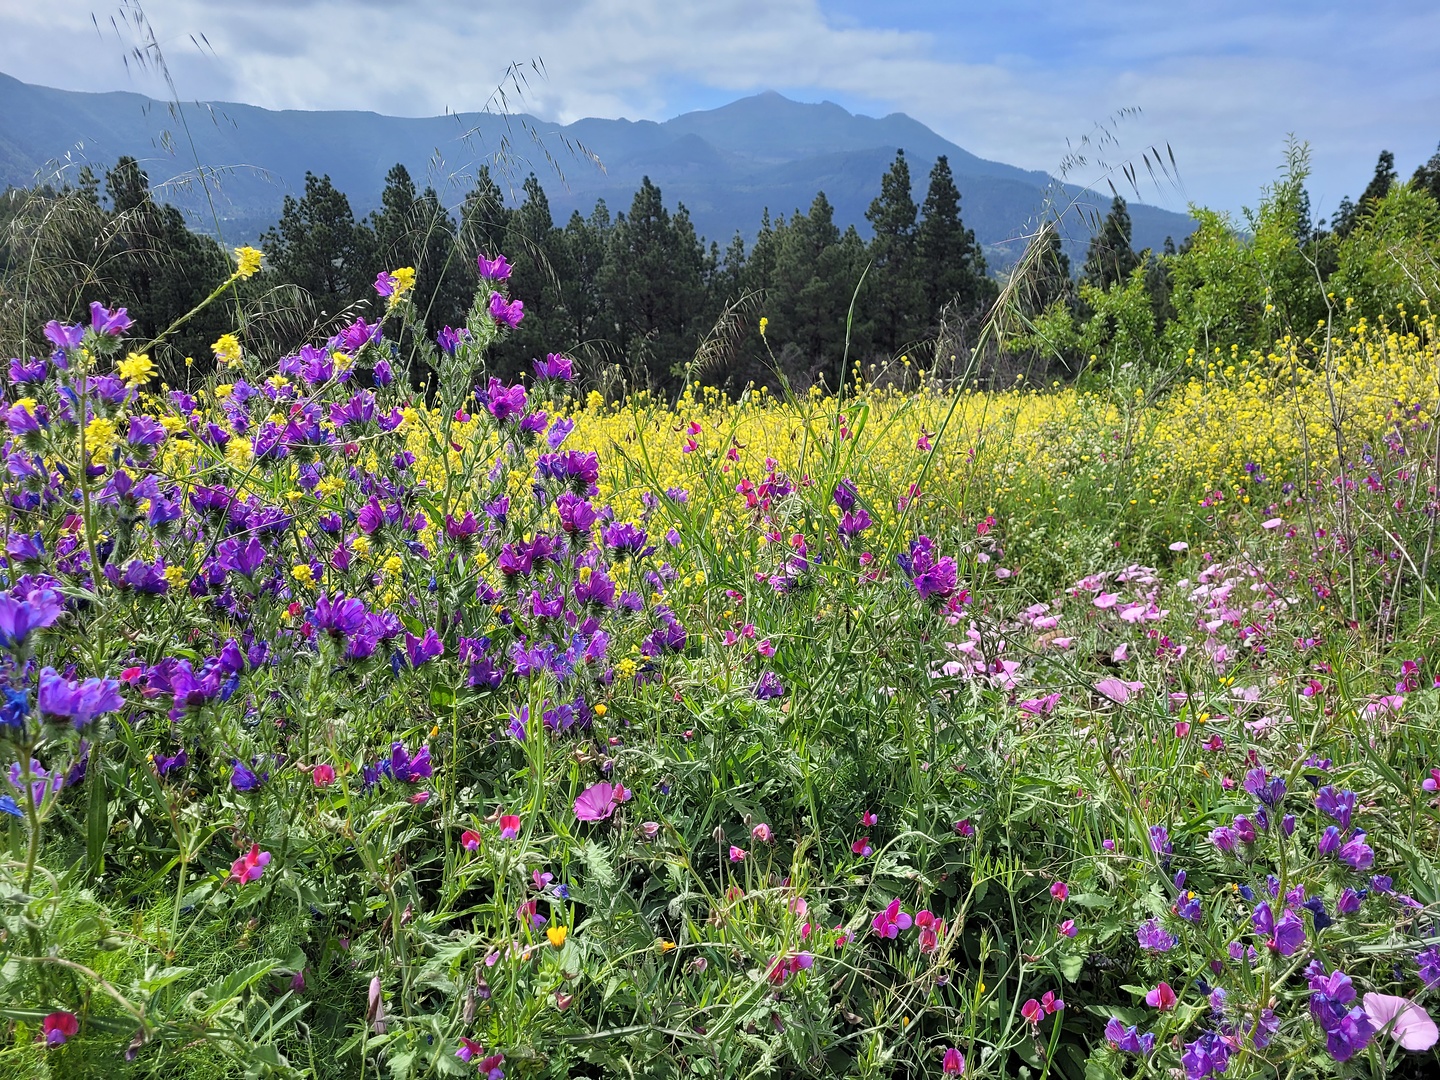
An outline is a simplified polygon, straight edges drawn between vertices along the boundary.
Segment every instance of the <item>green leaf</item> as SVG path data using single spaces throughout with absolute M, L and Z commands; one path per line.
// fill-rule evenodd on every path
M 1073 983 L 1077 980 L 1083 966 L 1083 956 L 1071 954 L 1061 954 L 1057 960 L 1057 967 L 1066 980 Z
M 104 853 L 110 825 L 109 811 L 103 764 L 98 751 L 94 751 L 89 772 L 89 800 L 86 838 L 88 871 L 92 880 L 101 877 L 104 869 Z

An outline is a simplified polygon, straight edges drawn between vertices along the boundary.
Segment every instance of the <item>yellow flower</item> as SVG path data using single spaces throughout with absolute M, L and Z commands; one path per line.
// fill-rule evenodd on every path
M 677 945 L 675 942 L 664 939 L 659 939 L 657 943 L 659 946 L 662 953 L 667 953 L 676 949 Z
M 387 304 L 392 307 L 400 301 L 404 295 L 414 289 L 416 273 L 414 267 L 402 267 L 390 272 L 392 283 L 392 291 Z
M 568 929 L 563 926 L 547 927 L 546 935 L 551 945 L 557 949 L 564 946 L 568 933 Z
M 227 443 L 225 453 L 226 460 L 233 466 L 237 468 L 245 468 L 249 466 L 253 458 L 252 445 L 249 439 L 242 437 L 234 437 Z
M 312 567 L 306 563 L 297 564 L 292 568 L 291 575 L 294 580 L 299 583 L 305 585 L 311 585 L 314 581 L 314 573 Z
M 759 331 L 762 337 L 766 336 L 766 333 L 768 325 L 768 317 L 761 317 L 759 324 Z
M 385 560 L 383 567 L 386 574 L 397 575 L 404 569 L 404 561 L 397 555 L 392 555 Z
M 173 415 L 165 415 L 160 418 L 160 422 L 167 432 L 169 434 L 173 435 L 186 430 L 186 424 L 180 417 Z
M 603 703 L 599 703 L 594 706 L 594 713 L 600 717 L 604 717 L 608 711 L 607 706 Z
M 239 362 L 242 356 L 241 346 L 235 335 L 227 333 L 221 336 L 211 347 L 217 363 L 223 366 Z
M 259 271 L 263 255 L 259 250 L 248 246 L 244 246 L 233 249 L 237 264 L 236 277 L 244 279 L 248 279 Z
M 370 553 L 371 547 L 370 541 L 368 537 L 362 535 L 354 538 L 351 543 L 351 550 L 362 557 L 366 556 Z
M 213 390 L 214 396 L 219 400 L 223 400 L 229 397 L 233 390 L 233 384 L 217 384 Z
M 172 588 L 180 588 L 185 582 L 186 576 L 183 568 L 178 566 L 168 566 L 163 572 L 165 578 Z
M 142 386 L 156 375 L 156 368 L 148 354 L 131 352 L 117 367 L 117 373 L 125 382 L 127 386 L 134 387 Z
M 109 419 L 96 417 L 86 427 L 85 432 L 87 444 L 87 448 L 92 460 L 96 460 L 108 453 L 117 441 L 117 434 L 115 426 Z

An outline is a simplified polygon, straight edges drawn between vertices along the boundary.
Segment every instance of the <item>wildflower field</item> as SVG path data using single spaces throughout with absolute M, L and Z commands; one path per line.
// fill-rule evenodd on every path
M 928 381 L 907 394 L 853 380 L 842 393 L 602 397 L 568 358 L 551 353 L 517 384 L 489 375 L 485 350 L 526 317 L 503 257 L 488 255 L 467 327 L 425 336 L 408 267 L 379 274 L 371 310 L 336 333 L 267 360 L 234 334 L 215 341 L 215 374 L 165 387 L 125 311 L 94 304 L 84 322 L 47 325 L 48 356 L 13 358 L 3 381 L 5 590 L 0 596 L 5 848 L 0 866 L 0 1075 L 19 1077 L 1064 1077 L 1428 1077 L 1440 1070 L 1430 1003 L 1440 982 L 1440 658 L 1436 653 L 1437 323 L 1425 305 L 1378 322 L 1339 309 L 1328 326 L 1262 350 L 1193 350 L 1166 384 L 1127 381 L 980 392 Z M 260 253 L 241 248 L 226 290 L 257 272 Z

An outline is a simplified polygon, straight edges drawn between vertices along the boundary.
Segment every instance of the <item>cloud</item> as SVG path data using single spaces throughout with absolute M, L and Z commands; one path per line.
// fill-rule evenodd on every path
M 522 7 L 493 0 L 431 0 L 423 5 L 381 0 L 255 0 L 244 5 L 196 0 L 153 0 L 144 8 L 182 97 L 245 101 L 270 108 L 357 109 L 412 116 L 480 109 L 504 86 L 510 63 L 520 62 L 524 84 L 504 89 L 507 106 L 564 122 L 591 115 L 657 119 L 769 87 L 805 100 L 828 98 L 870 112 L 905 111 L 976 154 L 1053 171 L 1073 142 L 1125 105 L 1142 109 L 1116 126 L 1120 142 L 1101 155 L 1114 165 L 1168 142 L 1179 159 L 1183 188 L 1142 188 L 1144 199 L 1180 208 L 1189 199 L 1229 208 L 1252 201 L 1277 168 L 1288 133 L 1315 141 L 1314 195 L 1321 210 L 1363 186 L 1379 148 L 1394 149 L 1405 170 L 1427 157 L 1440 131 L 1426 129 L 1440 113 L 1440 14 L 1432 5 L 1384 0 L 1360 7 L 1289 0 L 1263 5 L 1233 0 L 1177 6 L 1080 0 L 1062 5 L 1026 0 L 980 11 L 913 0 L 769 0 L 537 0 Z M 89 90 L 131 88 L 163 97 L 165 84 L 123 54 L 137 42 L 133 21 L 110 21 L 68 1 L 36 6 L 8 1 L 0 10 L 1 68 L 26 81 Z M 543 58 L 544 74 L 524 65 Z

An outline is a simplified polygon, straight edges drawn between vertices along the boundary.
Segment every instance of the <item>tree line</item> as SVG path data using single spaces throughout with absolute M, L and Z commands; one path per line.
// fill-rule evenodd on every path
M 376 272 L 412 265 L 427 333 L 463 324 L 476 287 L 475 257 L 505 253 L 515 268 L 507 288 L 526 305 L 526 318 L 491 357 L 496 374 L 511 377 L 548 352 L 566 352 L 622 389 L 648 388 L 671 395 L 692 378 L 735 392 L 750 384 L 839 385 L 845 356 L 883 377 L 901 357 L 951 377 L 971 372 L 972 348 L 1000 288 L 961 213 L 961 196 L 945 156 L 936 160 L 920 204 L 904 150 L 898 152 L 866 214 L 872 236 L 839 227 L 823 191 L 802 211 L 763 217 L 753 244 L 736 234 L 724 249 L 698 236 L 684 204 L 668 209 L 657 186 L 646 177 L 627 209 L 613 213 L 603 200 L 559 225 L 535 174 L 510 201 L 486 167 L 453 213 L 399 163 L 389 171 L 378 210 L 361 217 L 326 175 L 307 174 L 301 193 L 285 197 L 278 223 L 261 238 L 267 267 L 226 305 L 214 306 L 169 339 L 156 358 L 171 380 L 209 367 L 209 342 L 241 320 L 251 351 L 288 349 L 367 308 Z M 1395 291 L 1367 281 L 1364 263 L 1377 227 L 1434 240 L 1426 215 L 1440 197 L 1440 151 L 1404 185 L 1387 150 L 1359 200 L 1344 199 L 1328 226 L 1310 219 L 1303 148 L 1295 148 L 1287 172 L 1240 231 L 1221 215 L 1196 209 L 1197 230 L 1180 245 L 1135 252 L 1128 207 L 1119 195 L 1093 230 L 1084 262 L 1074 275 L 1055 228 L 1045 231 L 1014 300 L 1024 328 L 1001 350 L 990 344 L 985 370 L 1037 365 L 1075 375 L 1101 358 L 1162 365 L 1199 341 L 1255 345 L 1279 325 L 1306 326 L 1325 314 L 1325 286 L 1334 278 L 1372 304 L 1390 304 Z M 93 298 L 127 305 L 143 338 L 156 337 L 227 278 L 229 258 L 214 238 L 191 230 L 178 210 L 157 199 L 142 168 L 127 156 L 100 179 L 86 171 L 73 189 L 10 191 L 0 204 L 0 331 L 9 339 L 38 336 L 38 297 L 50 306 L 45 316 L 82 309 Z M 1272 296 L 1260 313 L 1256 296 Z

